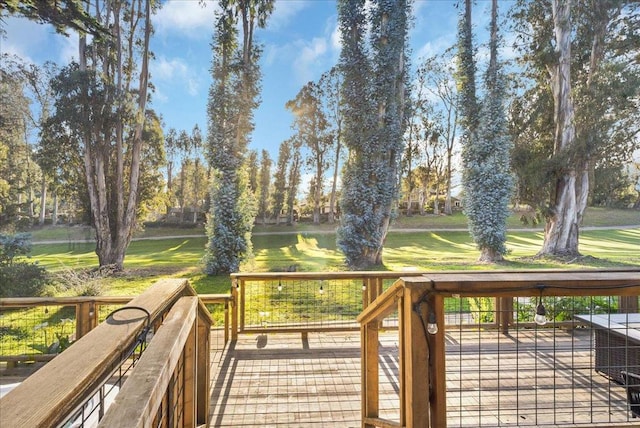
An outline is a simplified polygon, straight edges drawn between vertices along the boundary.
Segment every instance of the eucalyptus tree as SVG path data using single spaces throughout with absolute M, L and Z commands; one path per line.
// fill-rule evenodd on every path
M 545 220 L 545 238 L 539 256 L 579 256 L 579 230 L 590 196 L 596 169 L 630 162 L 632 152 L 638 147 L 639 118 L 638 99 L 640 93 L 638 60 L 640 25 L 637 2 L 618 0 L 579 0 L 564 2 L 546 0 L 538 2 L 519 2 L 513 14 L 513 23 L 518 34 L 522 65 L 528 78 L 525 95 L 512 103 L 512 130 L 516 144 L 514 164 L 519 172 L 518 197 L 537 208 Z
M 246 170 L 246 152 L 254 128 L 253 113 L 259 102 L 260 80 L 259 60 L 262 49 L 253 41 L 256 26 L 263 28 L 274 7 L 274 0 L 221 0 L 216 17 L 213 45 L 212 82 L 209 93 L 208 108 L 208 132 L 207 149 L 210 166 L 212 170 L 211 205 L 207 226 L 208 241 L 205 253 L 206 272 L 210 274 L 220 274 L 238 271 L 242 260 L 251 255 L 251 232 L 255 216 L 255 201 L 249 188 Z
M 296 222 L 295 211 L 295 206 L 297 199 L 298 192 L 301 180 L 302 156 L 301 151 L 302 141 L 294 135 L 294 136 L 290 138 L 288 143 L 291 148 L 291 160 L 288 166 L 287 190 L 287 200 L 286 204 L 287 208 L 287 224 L 292 225 Z
M 272 202 L 273 215 L 275 216 L 276 224 L 279 224 L 280 220 L 280 214 L 284 208 L 287 194 L 287 172 L 288 164 L 291 154 L 291 145 L 289 139 L 280 144 L 275 173 L 274 180 L 273 192 L 271 196 Z
M 170 128 L 166 133 L 164 137 L 164 149 L 166 154 L 167 182 L 167 197 L 168 201 L 167 208 L 167 214 L 173 205 L 174 192 L 173 185 L 174 187 L 173 178 L 175 163 L 179 153 L 178 133 L 175 128 Z
M 430 110 L 434 121 L 438 121 L 439 135 L 443 140 L 446 151 L 446 172 L 444 213 L 448 215 L 452 214 L 452 179 L 454 171 L 453 160 L 457 147 L 457 140 L 459 107 L 458 94 L 454 77 L 455 73 L 452 58 L 453 49 L 449 49 L 442 54 L 426 58 L 418 69 L 417 76 L 423 76 L 425 82 L 424 87 L 425 96 L 431 100 Z
M 506 220 L 509 215 L 509 204 L 513 187 L 509 161 L 511 145 L 505 113 L 505 86 L 498 54 L 499 41 L 497 0 L 492 0 L 489 49 L 490 53 L 489 64 L 484 78 L 485 94 L 482 104 L 476 139 L 470 145 L 468 141 L 463 153 L 464 164 L 463 181 L 465 192 L 464 210 L 469 220 L 469 230 L 481 253 L 479 260 L 485 262 L 501 261 L 506 253 Z
M 22 84 L 24 93 L 30 101 L 31 108 L 26 110 L 25 118 L 27 122 L 27 132 L 23 137 L 29 140 L 35 134 L 42 138 L 44 127 L 53 107 L 53 94 L 49 83 L 57 73 L 57 66 L 53 63 L 48 61 L 41 65 L 31 64 L 24 61 L 16 56 L 11 56 L 4 54 L 2 58 L 2 67 L 17 77 Z M 34 158 L 41 170 L 40 179 L 40 202 L 39 225 L 44 224 L 47 201 L 47 191 L 50 186 L 52 173 L 49 162 L 38 155 L 40 144 L 33 140 L 35 154 Z
M 259 173 L 259 169 L 258 154 L 256 150 L 249 150 L 248 155 L 247 163 L 247 167 L 249 174 L 249 187 L 252 192 L 257 195 L 259 188 L 259 181 L 258 177 Z
M 318 83 L 321 92 L 323 109 L 330 128 L 330 133 L 333 137 L 334 143 L 332 146 L 334 155 L 333 160 L 333 170 L 329 200 L 328 223 L 334 223 L 337 212 L 337 188 L 342 156 L 342 118 L 340 110 L 341 106 L 341 91 L 342 77 L 338 67 L 333 67 L 330 71 L 323 73 Z
M 100 267 L 109 266 L 114 270 L 123 270 L 125 253 L 137 224 L 140 205 L 140 189 L 146 143 L 144 137 L 150 86 L 148 66 L 151 54 L 149 44 L 152 32 L 151 16 L 157 6 L 153 0 L 134 1 L 94 1 L 90 12 L 109 32 L 109 38 L 95 39 L 88 46 L 86 34 L 81 33 L 79 40 L 79 63 L 64 68 L 53 84 L 56 94 L 55 113 L 51 121 L 59 124 L 58 130 L 78 142 L 78 150 L 83 160 L 91 217 L 96 233 L 96 250 Z
M 294 115 L 294 128 L 296 132 L 296 138 L 309 149 L 309 156 L 306 163 L 313 170 L 313 188 L 311 193 L 313 202 L 313 224 L 320 224 L 320 212 L 323 193 L 324 176 L 329 164 L 327 159 L 333 140 L 322 106 L 319 85 L 313 82 L 308 82 L 299 92 L 294 99 L 287 102 L 286 106 Z
M 341 204 L 341 222 L 338 232 L 338 245 L 346 257 L 346 263 L 350 268 L 359 269 L 382 264 L 382 250 L 392 215 L 392 210 L 397 199 L 399 163 L 403 147 L 406 70 L 407 59 L 405 54 L 408 23 L 410 8 L 406 1 L 373 1 L 368 8 L 364 0 L 340 0 L 338 4 L 339 23 L 343 44 L 339 62 L 343 75 L 343 99 L 344 141 L 349 150 L 349 157 L 345 165 Z
M 407 207 L 406 216 L 413 216 L 413 196 L 418 180 L 417 173 L 414 169 L 414 160 L 419 159 L 422 130 L 421 126 L 423 119 L 427 116 L 430 105 L 427 98 L 426 85 L 426 73 L 422 72 L 419 66 L 411 85 L 410 95 L 406 104 L 406 113 L 404 117 L 406 124 L 405 141 L 406 141 L 402 159 L 402 167 L 401 180 L 406 170 L 406 193 Z M 422 214 L 424 210 L 419 211 Z
M 262 223 L 265 224 L 269 216 L 269 204 L 271 184 L 271 171 L 272 161 L 267 150 L 262 150 L 259 173 L 258 202 L 258 216 L 262 219 Z
M 87 33 L 91 34 L 95 37 L 108 37 L 107 26 L 91 15 L 84 7 L 84 0 L 0 0 L 0 10 L 6 11 L 12 15 L 19 15 L 40 23 L 48 23 L 54 26 L 57 32 L 68 36 L 68 30 L 71 29 L 81 33 Z
M 25 160 L 31 153 L 26 140 L 29 118 L 29 100 L 25 93 L 22 78 L 2 67 L 0 71 L 0 140 L 3 144 L 0 144 L 0 227 L 15 223 L 19 218 L 24 207 L 23 203 L 26 190 L 27 177 L 29 174 Z

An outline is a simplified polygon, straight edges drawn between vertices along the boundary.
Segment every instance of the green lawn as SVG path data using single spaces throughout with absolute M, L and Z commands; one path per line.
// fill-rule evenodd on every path
M 584 256 L 591 256 L 568 264 L 556 261 L 533 259 L 542 244 L 543 236 L 541 232 L 529 231 L 517 231 L 509 233 L 507 245 L 510 251 L 506 262 L 497 265 L 477 264 L 476 260 L 479 254 L 467 232 L 453 231 L 431 232 L 389 232 L 384 252 L 384 269 L 392 271 L 415 270 L 486 269 L 573 268 L 628 266 L 640 267 L 640 228 L 609 230 L 587 230 L 581 234 L 580 249 Z M 134 241 L 129 247 L 125 261 L 126 273 L 106 280 L 104 294 L 119 295 L 136 294 L 159 278 L 168 276 L 189 278 L 198 291 L 205 293 L 227 292 L 230 284 L 228 276 L 209 276 L 202 274 L 201 260 L 205 243 L 205 237 L 191 237 L 156 240 Z M 297 234 L 259 235 L 253 237 L 255 258 L 243 266 L 243 271 L 285 271 L 294 267 L 299 271 L 335 271 L 346 270 L 342 256 L 336 249 L 335 233 L 322 233 L 302 232 Z M 33 246 L 32 258 L 53 272 L 71 269 L 96 267 L 97 263 L 93 244 L 42 244 Z
M 466 218 L 463 213 L 457 212 L 450 216 L 441 215 L 437 216 L 432 215 L 405 217 L 399 217 L 392 223 L 392 229 L 467 229 Z M 631 210 L 596 208 L 588 208 L 583 223 L 583 227 L 634 226 L 640 225 L 640 213 L 636 210 Z M 62 226 L 35 228 L 31 232 L 34 242 L 54 240 L 65 242 L 80 240 L 89 240 L 94 238 L 92 230 L 86 226 Z M 135 233 L 135 238 L 141 238 L 171 236 L 204 236 L 204 227 L 193 227 L 189 225 L 182 227 L 171 226 L 167 227 L 147 227 Z M 294 226 L 279 225 L 255 226 L 254 233 L 295 232 L 308 233 L 321 231 L 326 232 L 335 231 L 337 224 L 326 224 L 314 225 L 305 221 Z M 520 219 L 520 214 L 514 213 L 508 218 L 507 222 L 509 229 L 543 229 L 543 224 L 534 225 L 530 224 L 523 224 Z
M 392 232 L 388 235 L 384 253 L 385 269 L 393 271 L 416 270 L 564 268 L 568 269 L 606 267 L 640 267 L 640 227 L 635 229 L 587 230 L 581 234 L 580 249 L 586 257 L 569 263 L 533 258 L 542 244 L 543 234 L 537 231 L 516 231 L 509 233 L 507 245 L 511 251 L 506 262 L 496 265 L 479 264 L 475 261 L 479 255 L 467 232 L 454 231 Z M 200 293 L 228 293 L 231 284 L 228 275 L 208 276 L 202 273 L 201 260 L 206 239 L 200 236 L 137 241 L 130 245 L 125 261 L 126 272 L 100 280 L 100 293 L 106 295 L 136 295 L 159 279 L 165 277 L 186 277 Z M 253 238 L 255 258 L 243 267 L 243 271 L 276 271 L 289 270 L 293 267 L 299 271 L 334 271 L 345 270 L 342 255 L 336 250 L 335 234 L 324 231 L 320 233 L 304 232 L 293 234 L 259 235 Z M 7 331 L 7 338 L 0 347 L 6 353 L 26 353 L 22 348 L 24 340 L 12 342 L 8 335 L 31 338 L 30 344 L 37 352 L 45 352 L 57 333 L 65 332 L 67 318 L 72 318 L 61 308 L 51 308 L 47 314 L 41 308 L 28 311 L 29 325 L 23 326 L 21 331 Z M 97 263 L 93 244 L 58 243 L 34 245 L 31 257 L 55 274 L 94 268 Z M 485 301 L 463 300 L 452 302 L 469 310 L 471 304 L 478 305 Z

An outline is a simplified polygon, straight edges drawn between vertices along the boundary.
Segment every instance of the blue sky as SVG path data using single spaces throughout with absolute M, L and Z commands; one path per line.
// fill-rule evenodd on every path
M 336 1 L 330 0 L 276 0 L 275 10 L 268 23 L 268 28 L 257 32 L 256 39 L 265 47 L 261 63 L 263 76 L 262 87 L 262 103 L 255 115 L 256 127 L 251 148 L 258 150 L 267 149 L 275 160 L 280 143 L 291 135 L 292 116 L 284 107 L 286 101 L 292 99 L 307 81 L 316 79 L 338 61 L 340 41 L 337 25 Z M 197 0 L 168 0 L 154 18 L 155 34 L 151 45 L 157 59 L 151 65 L 152 81 L 156 88 L 151 107 L 162 115 L 166 130 L 171 127 L 190 131 L 196 123 L 206 132 L 206 107 L 210 78 L 211 48 L 215 1 L 206 1 L 203 8 Z M 56 34 L 50 26 L 36 24 L 24 19 L 10 18 L 5 21 L 6 38 L 0 41 L 0 52 L 16 54 L 28 61 L 38 63 L 50 60 L 62 65 L 77 57 L 77 35 L 63 37 Z M 454 0 L 417 0 L 414 4 L 415 20 L 410 32 L 411 55 L 412 65 L 417 64 L 420 58 L 440 52 L 455 43 L 458 14 Z M 479 34 L 485 33 L 489 18 L 490 0 L 476 1 L 474 12 L 474 25 Z M 513 0 L 500 0 L 501 14 L 507 11 Z M 477 42 L 484 41 L 480 35 Z

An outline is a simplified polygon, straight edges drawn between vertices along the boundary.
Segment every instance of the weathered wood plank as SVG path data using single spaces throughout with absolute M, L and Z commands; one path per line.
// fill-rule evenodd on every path
M 133 343 L 146 322 L 146 315 L 138 309 L 116 313 L 115 319 L 101 324 L 23 382 L 12 391 L 0 400 L 0 424 L 3 428 L 42 427 L 55 426 L 63 422 L 73 410 L 83 402 L 83 397 L 89 397 L 98 384 L 103 381 L 120 359 L 122 353 Z M 163 312 L 181 294 L 195 294 L 185 279 L 166 279 L 158 282 L 130 302 L 129 306 L 140 306 L 149 311 L 153 319 Z
M 146 427 L 153 420 L 170 384 L 171 378 L 178 363 L 183 355 L 185 346 L 192 334 L 197 314 L 198 297 L 182 297 L 171 309 L 162 326 L 158 331 L 127 381 L 123 386 L 109 410 L 98 427 Z M 189 370 L 193 367 L 185 362 L 184 370 Z
M 437 334 L 429 334 L 427 338 L 429 346 L 429 377 L 431 386 L 430 403 L 430 422 L 432 427 L 441 427 L 443 428 L 447 426 L 446 404 L 446 360 L 445 345 L 444 300 L 443 296 L 433 296 L 429 301 L 429 310 L 434 312 L 438 329 Z
M 396 309 L 395 303 L 401 294 L 405 283 L 401 280 L 398 280 L 388 289 L 373 302 L 370 304 L 358 315 L 357 320 L 360 323 L 367 323 L 373 320 L 379 321 L 391 313 Z
M 384 428 L 403 428 L 403 426 L 399 423 L 392 421 L 380 418 L 366 418 L 362 421 L 367 425 L 364 426 L 368 426 Z
M 403 297 L 404 329 L 404 350 L 403 354 L 405 361 L 404 371 L 405 375 L 405 425 L 409 427 L 428 427 L 430 415 L 429 396 L 430 374 L 428 365 L 429 357 L 429 350 L 427 344 L 426 332 L 420 314 L 414 308 L 421 298 L 421 294 L 415 292 L 410 288 L 405 288 Z M 427 320 L 427 316 L 422 305 L 419 310 L 423 310 L 422 317 Z
M 630 296 L 640 294 L 640 270 L 629 270 L 627 271 L 578 271 L 574 272 L 544 271 L 517 273 L 519 272 L 499 272 L 434 273 L 425 274 L 423 278 L 408 277 L 404 280 L 406 285 L 436 292 L 446 295 L 499 297 L 523 297 L 537 295 L 541 290 L 545 296 L 582 296 L 593 295 L 595 289 L 599 295 Z

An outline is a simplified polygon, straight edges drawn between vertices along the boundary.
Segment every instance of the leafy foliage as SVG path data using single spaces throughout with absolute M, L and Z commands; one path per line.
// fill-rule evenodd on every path
M 402 150 L 405 123 L 403 119 L 407 59 L 405 53 L 409 9 L 406 2 L 375 1 L 367 13 L 364 0 L 342 0 L 338 4 L 340 30 L 343 38 L 343 47 L 340 58 L 340 66 L 343 76 L 343 95 L 344 141 L 350 152 L 343 176 L 343 188 L 341 198 L 341 223 L 338 233 L 338 245 L 345 255 L 347 264 L 352 268 L 361 269 L 382 263 L 382 249 L 392 215 L 392 208 L 398 192 L 397 177 Z M 371 24 L 370 31 L 366 32 L 369 20 Z M 365 38 L 369 33 L 369 45 Z
M 0 234 L 0 298 L 8 297 L 37 296 L 41 294 L 43 290 L 49 283 L 45 269 L 37 264 L 19 260 L 22 257 L 27 255 L 31 250 L 31 236 L 26 233 L 19 233 L 14 235 L 4 234 Z
M 548 230 L 562 211 L 559 203 L 563 181 L 572 180 L 566 173 L 571 171 L 576 180 L 576 189 L 570 197 L 577 200 L 575 218 L 565 220 L 572 230 L 565 234 L 574 237 L 570 251 L 577 252 L 578 246 L 577 233 L 588 201 L 602 203 L 602 185 L 592 182 L 595 177 L 615 178 L 616 184 L 609 180 L 606 186 L 624 201 L 624 193 L 616 190 L 624 186 L 628 176 L 621 174 L 609 175 L 606 171 L 613 171 L 630 162 L 632 154 L 638 147 L 639 118 L 638 97 L 640 86 L 638 62 L 639 3 L 620 0 L 580 0 L 572 3 L 571 9 L 570 47 L 570 66 L 571 95 L 575 108 L 575 139 L 569 147 L 560 147 L 554 137 L 556 129 L 550 71 L 556 67 L 558 53 L 551 13 L 553 1 L 547 0 L 534 2 L 518 1 L 512 11 L 510 21 L 517 36 L 514 46 L 518 50 L 520 66 L 523 71 L 518 96 L 511 104 L 511 134 L 514 142 L 513 165 L 517 173 L 517 199 L 535 208 L 547 221 Z M 545 241 L 543 253 L 554 248 L 554 243 Z
M 208 274 L 218 274 L 238 271 L 241 261 L 251 255 L 251 232 L 256 213 L 256 205 L 247 174 L 246 152 L 254 126 L 253 112 L 259 104 L 260 74 L 258 62 L 262 49 L 253 43 L 254 26 L 264 27 L 267 19 L 273 9 L 273 0 L 224 0 L 220 2 L 221 10 L 217 13 L 213 47 L 212 78 L 213 82 L 210 88 L 208 104 L 208 138 L 207 145 L 209 161 L 212 171 L 211 206 L 207 226 L 208 243 L 205 252 L 205 269 Z M 241 21 L 242 39 L 239 44 L 237 25 Z
M 97 37 L 103 37 L 107 35 L 107 31 L 102 27 L 98 21 L 85 11 L 81 0 L 64 0 L 60 1 L 52 0 L 0 0 L 0 8 L 9 12 L 9 14 L 17 14 L 38 22 L 52 24 L 59 33 L 67 35 L 67 29 L 72 29 L 81 32 L 90 33 Z
M 316 224 L 320 223 L 320 208 L 322 197 L 324 174 L 329 165 L 327 157 L 333 142 L 333 137 L 329 131 L 329 124 L 322 107 L 321 98 L 321 91 L 319 85 L 313 82 L 308 82 L 299 92 L 294 99 L 287 102 L 286 106 L 294 115 L 294 127 L 297 133 L 295 138 L 308 148 L 310 154 L 307 164 L 313 172 L 313 185 L 310 193 L 313 203 L 313 222 Z
M 497 4 L 494 0 L 492 11 L 490 53 L 490 62 L 485 77 L 486 95 L 481 107 L 481 112 L 476 137 L 465 141 L 463 152 L 463 182 L 465 193 L 464 210 L 469 219 L 469 227 L 471 235 L 481 251 L 480 260 L 490 262 L 499 261 L 506 252 L 506 220 L 509 215 L 509 205 L 513 183 L 509 166 L 511 143 L 508 134 L 508 128 L 504 111 L 505 97 L 505 88 L 500 63 L 497 57 L 498 45 L 497 22 Z M 467 129 L 467 136 L 474 135 L 473 129 Z M 467 125 L 477 119 L 467 117 Z M 469 40 L 460 42 L 465 47 Z M 464 27 L 471 26 L 469 21 Z

